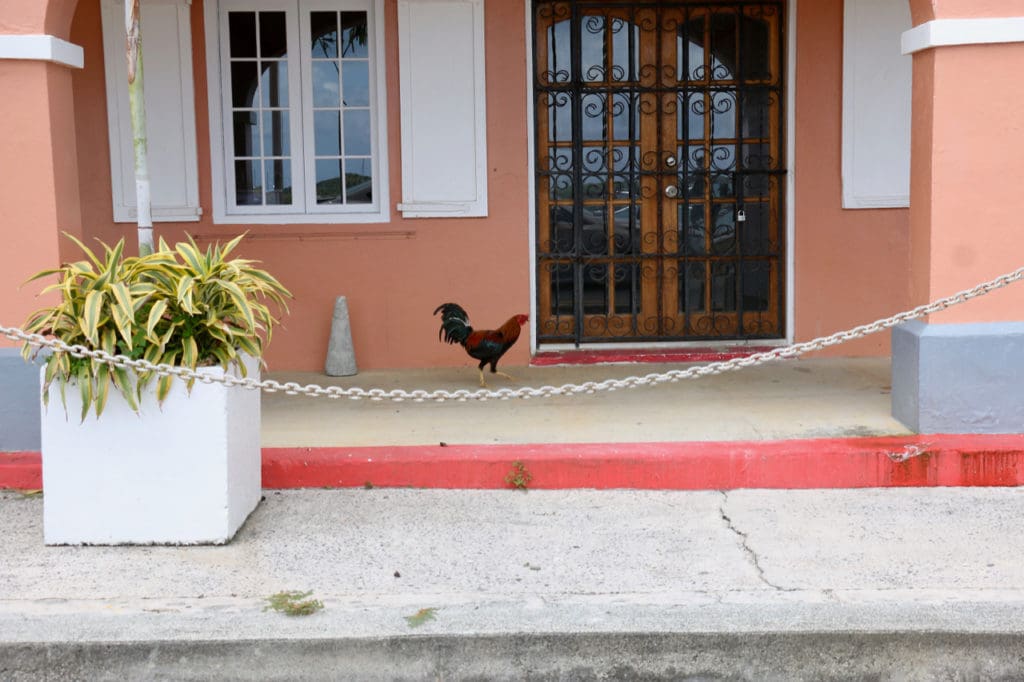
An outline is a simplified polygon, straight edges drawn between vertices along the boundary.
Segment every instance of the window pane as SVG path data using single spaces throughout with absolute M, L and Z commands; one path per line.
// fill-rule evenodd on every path
M 290 144 L 289 113 L 285 111 L 264 111 L 263 116 L 263 156 L 290 156 Z
M 691 204 L 687 206 L 679 205 L 680 240 L 683 245 L 683 252 L 688 255 L 701 255 L 706 253 L 705 208 L 703 204 Z
M 258 82 L 257 61 L 243 61 L 231 63 L 231 76 L 232 106 L 238 108 L 255 108 L 257 104 L 257 86 Z
M 341 50 L 342 57 L 349 58 L 368 58 L 367 12 L 341 12 L 342 37 Z
M 344 61 L 342 65 L 343 102 L 345 106 L 369 106 L 369 63 L 365 61 Z
M 234 155 L 238 157 L 245 156 L 259 156 L 257 119 L 254 112 L 234 112 L 233 116 L 234 138 Z
M 311 24 L 311 56 L 315 58 L 338 58 L 338 29 L 336 12 L 311 12 L 310 16 Z
M 606 36 L 605 29 L 605 17 L 597 15 L 585 17 L 582 21 L 582 28 L 580 32 L 582 60 L 581 70 L 584 81 L 603 81 L 608 79 L 605 71 L 605 56 L 608 50 L 605 40 Z
M 372 203 L 371 159 L 346 159 L 345 164 L 346 198 L 346 203 Z
M 292 204 L 291 179 L 291 165 L 289 160 L 284 159 L 265 160 L 264 165 L 265 191 L 266 205 L 288 205 Z
M 680 291 L 678 296 L 680 312 L 701 312 L 705 310 L 705 264 L 700 262 L 681 263 L 679 272 L 681 273 L 679 280 Z
M 340 107 L 338 62 L 332 61 L 313 61 L 312 66 L 312 98 L 314 107 Z
M 547 34 L 548 54 L 547 70 L 542 76 L 545 81 L 552 83 L 568 81 L 571 67 L 570 48 L 570 20 L 563 20 L 554 23 L 548 30 Z
M 259 161 L 235 161 L 236 205 L 262 205 L 262 198 L 261 165 Z
M 349 155 L 369 155 L 371 150 L 370 139 L 370 119 L 368 110 L 346 110 L 344 116 L 344 154 Z
M 736 239 L 735 205 L 731 203 L 727 204 L 712 204 L 712 219 L 711 252 L 715 255 L 726 255 L 735 253 Z
M 736 307 L 736 263 L 724 262 L 712 262 L 711 267 L 711 311 L 734 311 Z
M 640 283 L 640 268 L 634 264 L 620 264 L 614 266 L 614 312 L 618 314 L 628 314 L 632 312 L 635 303 L 639 308 L 639 302 L 635 294 L 639 293 Z
M 770 57 L 771 35 L 769 23 L 755 18 L 744 17 L 741 21 L 742 25 L 740 35 L 740 62 L 744 79 L 766 79 L 771 77 L 771 69 L 772 61 Z
M 712 137 L 718 139 L 735 137 L 736 130 L 735 119 L 736 110 L 735 101 L 735 92 L 721 91 L 712 93 L 711 98 L 712 122 Z
M 316 164 L 316 190 L 317 204 L 342 204 L 341 185 L 341 161 L 337 159 L 317 159 Z
M 605 315 L 608 311 L 607 289 L 608 271 L 610 265 L 603 264 L 584 265 L 582 270 L 583 286 L 583 310 L 585 314 Z
M 261 100 L 264 107 L 288 107 L 288 85 L 287 60 L 269 62 L 262 62 L 261 88 L 262 88 Z
M 315 155 L 320 156 L 339 156 L 341 152 L 339 112 L 335 111 L 315 111 L 314 116 L 314 126 L 315 130 L 314 137 Z
M 612 79 L 617 80 L 633 80 L 640 63 L 639 47 L 640 37 L 640 27 L 617 18 L 613 18 L 611 24 L 613 50 L 612 51 Z M 633 71 L 630 70 L 630 53 L 629 46 L 632 37 L 633 51 L 632 57 Z
M 287 52 L 286 42 L 287 38 L 285 16 L 285 12 L 259 12 L 260 58 L 278 58 L 286 56 Z
M 229 28 L 229 55 L 234 58 L 256 58 L 256 21 L 254 12 L 229 12 L 228 16 Z
M 749 311 L 767 311 L 769 307 L 770 281 L 770 264 L 765 261 L 742 262 L 743 309 Z

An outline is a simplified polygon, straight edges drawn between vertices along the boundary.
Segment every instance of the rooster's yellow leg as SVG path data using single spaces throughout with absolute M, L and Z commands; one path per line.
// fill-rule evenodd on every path
M 479 369 L 480 379 L 480 385 L 483 389 L 488 387 L 486 383 L 484 378 L 484 374 L 482 369 Z

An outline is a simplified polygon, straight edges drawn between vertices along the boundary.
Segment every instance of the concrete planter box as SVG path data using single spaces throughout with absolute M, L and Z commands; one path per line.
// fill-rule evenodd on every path
M 190 394 L 177 378 L 161 408 L 157 405 L 154 380 L 140 402 L 141 414 L 134 413 L 113 387 L 106 408 L 98 420 L 93 412 L 80 424 L 81 402 L 76 386 L 67 385 L 67 411 L 62 405 L 58 385 L 51 386 L 49 407 L 43 409 L 41 432 L 44 499 L 44 538 L 46 545 L 83 544 L 223 544 L 230 540 L 261 499 L 260 391 L 196 382 Z M 246 362 L 250 377 L 260 376 L 256 360 Z M 201 372 L 223 375 L 223 370 L 210 368 Z

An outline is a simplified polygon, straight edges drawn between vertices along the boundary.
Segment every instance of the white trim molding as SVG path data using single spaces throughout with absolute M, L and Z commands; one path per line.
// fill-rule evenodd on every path
M 1024 42 L 1024 17 L 1005 17 L 1003 18 L 957 18 L 932 20 L 919 25 L 903 33 L 901 39 L 903 54 L 908 55 L 927 49 L 943 46 L 987 44 Z
M 82 47 L 45 33 L 33 35 L 0 35 L 0 59 L 13 59 L 47 61 L 75 68 L 84 68 L 84 51 Z
M 846 0 L 844 7 L 842 124 L 842 207 L 848 209 L 900 208 L 909 207 L 912 60 L 900 53 L 900 36 L 905 27 L 912 25 L 908 3 L 889 0 Z

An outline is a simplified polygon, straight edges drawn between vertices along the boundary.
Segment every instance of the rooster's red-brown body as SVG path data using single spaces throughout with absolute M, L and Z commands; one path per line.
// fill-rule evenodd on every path
M 462 307 L 454 303 L 444 303 L 435 309 L 434 314 L 441 313 L 441 326 L 438 338 L 449 344 L 458 343 L 465 348 L 470 357 L 479 360 L 480 386 L 486 387 L 482 368 L 490 364 L 490 372 L 512 379 L 508 374 L 496 370 L 497 364 L 500 359 L 514 344 L 520 336 L 521 327 L 528 321 L 528 316 L 524 314 L 515 315 L 507 320 L 502 326 L 495 330 L 474 330 L 469 323 L 468 316 Z

